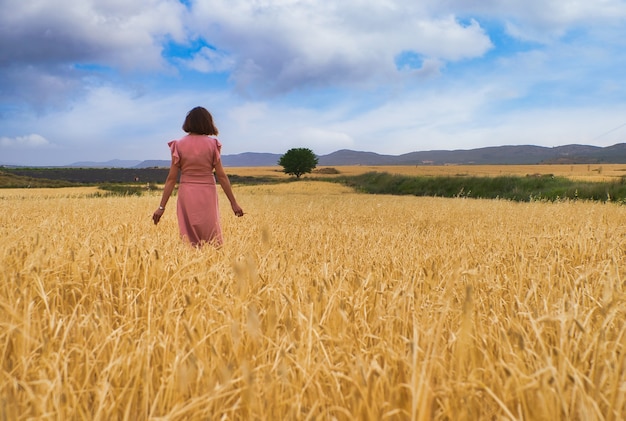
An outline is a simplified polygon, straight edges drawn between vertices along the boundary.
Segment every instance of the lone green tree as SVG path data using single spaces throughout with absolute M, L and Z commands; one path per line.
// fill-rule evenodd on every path
M 316 166 L 318 162 L 318 159 L 311 149 L 305 148 L 292 148 L 279 158 L 278 164 L 283 167 L 283 172 L 287 174 L 294 175 L 298 178 L 305 173 L 310 173 Z

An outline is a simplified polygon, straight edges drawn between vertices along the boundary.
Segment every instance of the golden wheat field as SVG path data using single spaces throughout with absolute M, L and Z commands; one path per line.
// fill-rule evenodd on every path
M 0 190 L 0 357 L 0 420 L 472 420 L 620 420 L 626 417 L 626 207 L 617 205 L 585 202 L 542 203 L 363 195 L 334 184 L 312 181 L 262 186 L 233 186 L 246 215 L 236 219 L 222 195 L 223 248 L 195 250 L 179 241 L 173 197 L 161 224 L 154 226 L 150 217 L 159 202 L 159 192 L 137 197 L 90 197 L 91 190 L 57 189 L 32 192 Z

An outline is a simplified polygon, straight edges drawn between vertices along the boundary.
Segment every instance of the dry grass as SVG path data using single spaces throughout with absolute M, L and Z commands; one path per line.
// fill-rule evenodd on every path
M 562 420 L 620 420 L 626 413 L 626 268 L 626 213 L 621 206 L 590 203 L 539 203 L 358 195 L 338 185 L 303 182 L 272 186 L 234 187 L 247 215 L 237 220 L 222 199 L 225 247 L 194 250 L 179 242 L 172 201 L 161 225 L 154 227 L 149 219 L 159 197 L 96 198 L 3 196 L 0 218 L 0 355 L 0 419 L 130 419 L 182 419 Z
M 95 194 L 102 191 L 96 186 L 88 186 L 86 187 L 74 187 L 52 188 L 36 188 L 14 189 L 0 189 L 0 200 L 5 199 L 27 199 L 27 198 L 40 200 L 50 198 L 73 198 L 84 197 Z

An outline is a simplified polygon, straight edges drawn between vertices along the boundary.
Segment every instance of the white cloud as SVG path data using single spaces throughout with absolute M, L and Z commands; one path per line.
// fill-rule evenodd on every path
M 297 147 L 302 146 L 311 148 L 314 152 L 321 151 L 321 153 L 326 153 L 342 149 L 349 149 L 354 148 L 356 143 L 354 139 L 349 133 L 322 128 L 312 127 L 303 127 L 294 131 L 293 136 L 293 142 L 292 146 Z
M 405 51 L 411 51 L 430 60 L 455 61 L 480 57 L 493 46 L 488 36 L 476 20 L 470 20 L 469 24 L 462 24 L 451 14 L 435 18 L 421 14 L 414 7 L 399 1 L 376 2 L 368 1 L 341 1 L 319 2 L 309 1 L 289 2 L 269 1 L 252 3 L 244 0 L 222 0 L 213 2 L 194 4 L 192 15 L 193 29 L 219 50 L 230 51 L 236 62 L 233 78 L 240 89 L 260 93 L 281 93 L 304 88 L 321 88 L 329 86 L 358 86 L 401 77 L 395 65 L 395 57 Z
M 79 62 L 133 68 L 154 68 L 162 65 L 160 41 L 166 36 L 182 41 L 186 35 L 181 18 L 186 8 L 176 0 L 139 0 L 135 1 L 85 0 L 78 2 L 71 0 L 49 0 L 37 3 L 11 0 L 1 0 L 0 5 L 5 12 L 0 19 L 0 45 L 6 60 L 45 63 Z
M 234 67 L 235 62 L 234 59 L 227 54 L 207 47 L 203 47 L 189 60 L 181 60 L 185 66 L 196 71 L 206 73 L 222 72 L 230 70 Z
M 4 148 L 14 148 L 19 149 L 23 148 L 30 149 L 46 148 L 52 146 L 50 142 L 45 138 L 38 134 L 29 134 L 29 135 L 13 137 L 0 137 L 0 146 Z
M 66 61 L 75 61 L 128 68 L 153 68 L 162 65 L 160 38 L 167 36 L 182 41 L 185 35 L 182 23 L 183 6 L 176 0 L 141 0 L 133 1 L 85 0 L 78 2 L 70 0 L 49 0 L 36 3 L 19 1 L 3 0 L 0 5 L 12 13 L 4 13 L 0 21 L 3 54 L 7 59 L 15 61 L 36 61 L 42 63 L 58 63 Z
M 6 11 L 0 15 L 0 90 L 3 94 L 0 103 L 15 101 L 27 104 L 37 109 L 62 106 L 85 93 L 85 86 L 108 76 L 113 71 L 135 72 L 162 71 L 170 65 L 162 56 L 163 44 L 169 38 L 183 43 L 187 35 L 184 25 L 185 7 L 176 0 L 80 0 L 56 0 L 36 1 L 0 0 L 0 9 Z
M 428 9 L 433 13 L 453 13 L 464 15 L 487 17 L 505 22 L 510 34 L 521 39 L 550 43 L 574 28 L 585 28 L 592 31 L 607 25 L 623 26 L 626 16 L 626 3 L 621 0 L 599 0 L 595 1 L 579 0 L 510 0 L 506 1 L 496 0 L 428 0 Z
M 435 20 L 423 20 L 414 23 L 414 37 L 406 47 L 429 57 L 452 61 L 480 57 L 493 47 L 487 35 L 478 22 L 472 19 L 469 25 L 463 27 L 452 15 L 443 19 Z
M 270 109 L 267 103 L 259 102 L 249 102 L 232 107 L 228 112 L 228 118 L 231 122 L 231 124 L 243 130 L 248 130 L 253 131 L 265 120 L 269 117 Z

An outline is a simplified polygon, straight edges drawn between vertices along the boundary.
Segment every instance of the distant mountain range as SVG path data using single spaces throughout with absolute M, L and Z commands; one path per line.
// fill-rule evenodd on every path
M 144 162 L 148 161 L 132 160 L 127 160 L 113 159 L 115 160 L 104 161 L 106 162 L 84 161 L 76 162 L 69 165 L 67 167 L 90 168 L 136 168 Z
M 395 165 L 465 165 L 548 164 L 591 164 L 608 163 L 626 164 L 626 142 L 607 147 L 600 147 L 584 145 L 568 145 L 556 147 L 545 147 L 528 145 L 488 147 L 465 150 L 436 150 L 408 153 L 400 155 L 384 155 L 371 152 L 348 150 L 341 150 L 325 155 L 318 156 L 320 166 L 368 165 L 372 166 Z M 222 155 L 222 163 L 228 167 L 245 167 L 276 166 L 281 154 L 247 152 L 233 155 Z M 169 167 L 170 160 L 147 160 L 143 161 L 123 160 L 114 160 L 105 162 L 75 162 L 69 167 L 126 168 L 138 168 Z

